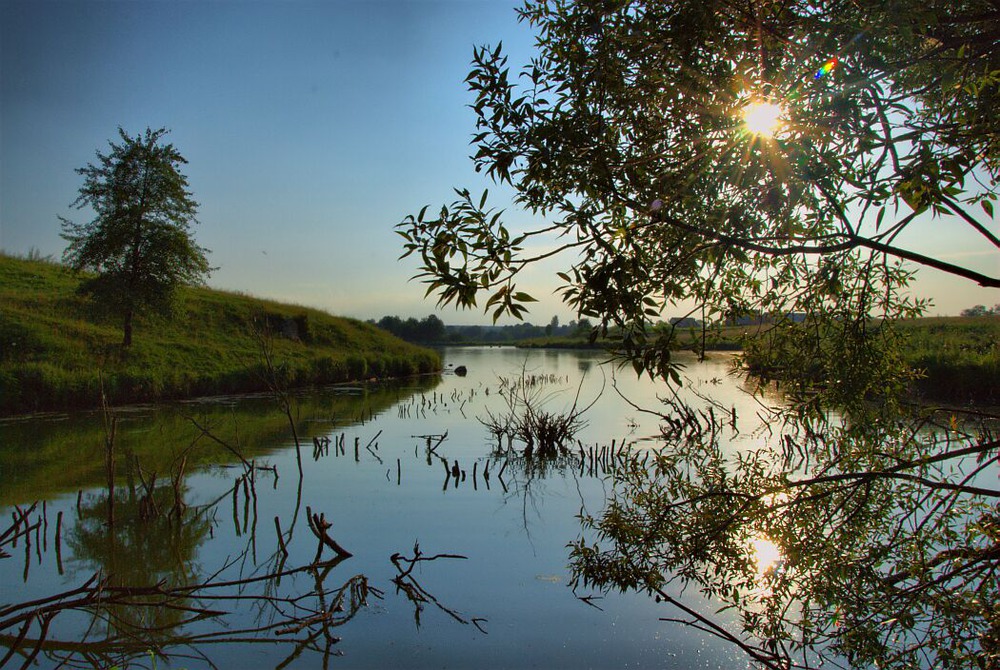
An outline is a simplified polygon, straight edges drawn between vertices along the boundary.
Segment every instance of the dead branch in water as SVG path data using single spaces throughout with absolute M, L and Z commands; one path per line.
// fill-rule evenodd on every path
M 324 579 L 343 557 L 257 576 L 228 580 L 212 579 L 192 585 L 169 585 L 162 581 L 151 585 L 114 585 L 112 575 L 97 573 L 75 588 L 33 600 L 5 606 L 0 611 L 0 644 L 9 648 L 0 662 L 1 667 L 16 655 L 23 656 L 25 668 L 41 653 L 108 659 L 110 665 L 119 664 L 117 660 L 146 654 L 154 639 L 156 648 L 230 642 L 274 644 L 274 636 L 287 636 L 298 645 L 297 653 L 310 646 L 329 627 L 343 625 L 366 605 L 369 594 L 381 598 L 384 593 L 370 586 L 364 575 L 356 575 L 332 592 L 329 607 L 306 604 L 311 600 L 326 602 Z M 198 621 L 225 617 L 239 604 L 248 600 L 268 607 L 274 614 L 266 624 L 233 629 L 223 625 L 211 632 L 185 633 L 185 627 Z M 69 640 L 49 639 L 50 624 L 59 615 L 73 611 L 86 613 L 105 622 L 105 635 L 97 639 Z M 151 612 L 166 609 L 182 614 L 167 630 L 152 623 L 148 629 L 137 628 L 134 622 L 142 619 L 119 620 L 120 612 L 126 610 Z M 272 588 L 279 580 L 302 573 L 310 573 L 317 577 L 316 585 L 310 592 L 294 595 L 277 595 Z M 259 593 L 249 591 L 255 585 L 263 586 Z
M 397 588 L 397 592 L 402 592 L 414 605 L 415 609 L 414 613 L 416 624 L 420 626 L 420 614 L 423 610 L 423 604 L 429 602 L 433 604 L 453 619 L 464 625 L 473 624 L 480 632 L 487 633 L 483 626 L 487 619 L 477 618 L 466 619 L 454 610 L 445 606 L 414 579 L 412 572 L 418 563 L 428 562 L 444 558 L 459 559 L 466 560 L 466 556 L 455 554 L 438 554 L 431 556 L 424 556 L 420 550 L 419 543 L 415 543 L 413 548 L 414 554 L 412 558 L 408 558 L 396 552 L 389 559 L 400 573 L 392 580 Z M 409 564 L 405 568 L 403 564 Z
M 320 544 L 317 549 L 316 562 L 319 559 L 324 545 L 333 550 L 339 559 L 350 558 L 353 554 L 345 549 L 329 536 L 328 531 L 333 524 L 325 519 L 325 514 L 314 514 L 309 506 L 306 506 L 307 520 L 310 529 L 320 542 Z

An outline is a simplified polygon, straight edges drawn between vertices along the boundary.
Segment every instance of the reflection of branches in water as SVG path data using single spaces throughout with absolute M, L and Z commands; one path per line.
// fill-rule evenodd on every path
M 126 452 L 128 489 L 115 488 L 114 431 L 107 433 L 108 496 L 85 509 L 82 490 L 76 502 L 81 521 L 73 528 L 76 559 L 87 556 L 100 566 L 83 584 L 60 593 L 0 608 L 0 646 L 8 647 L 0 666 L 17 657 L 28 668 L 42 653 L 62 666 L 105 667 L 130 664 L 144 657 L 192 657 L 216 667 L 203 651 L 205 645 L 286 643 L 295 647 L 277 667 L 289 665 L 306 650 L 322 654 L 324 668 L 338 639 L 331 630 L 349 621 L 371 596 L 384 596 L 360 573 L 332 590 L 326 584 L 333 569 L 352 555 L 330 536 L 330 521 L 306 507 L 307 521 L 318 542 L 313 562 L 296 568 L 286 568 L 291 543 L 302 502 L 302 469 L 298 438 L 288 398 L 280 385 L 279 371 L 270 360 L 263 361 L 295 439 L 300 474 L 291 524 L 285 531 L 278 516 L 273 521 L 279 546 L 265 563 L 257 562 L 257 472 L 272 471 L 276 488 L 278 469 L 245 458 L 237 426 L 235 444 L 222 438 L 194 418 L 185 417 L 199 432 L 171 465 L 169 479 L 142 468 L 132 452 Z M 189 509 L 183 500 L 185 474 L 191 449 L 204 438 L 213 442 L 238 458 L 243 470 L 229 489 L 209 504 Z M 218 509 L 231 498 L 234 535 L 246 538 L 246 546 L 209 577 L 195 577 L 190 570 L 194 547 L 217 526 Z M 10 527 L 0 531 L 0 559 L 12 557 L 6 549 L 25 543 L 25 578 L 27 582 L 33 546 L 40 564 L 48 518 L 33 519 L 35 505 L 25 511 L 16 507 Z M 286 581 L 305 572 L 312 577 L 310 590 L 290 592 Z M 400 579 L 463 623 L 469 623 L 444 606 L 411 578 Z M 61 554 L 62 512 L 58 516 L 55 545 L 59 574 L 63 574 Z M 181 537 L 188 548 L 154 546 L 150 541 Z M 314 440 L 314 459 L 329 451 L 328 440 Z M 378 432 L 364 448 L 378 461 Z M 333 560 L 321 560 L 325 548 L 335 551 Z M 234 619 L 246 617 L 248 608 L 253 622 L 245 625 Z M 358 461 L 359 440 L 355 438 L 355 457 Z M 224 578 L 236 570 L 238 578 Z M 265 359 L 270 354 L 262 343 Z
M 197 438 L 206 437 L 217 444 L 223 447 L 224 449 L 238 458 L 246 470 L 251 470 L 253 466 L 246 458 L 243 454 L 238 441 L 238 431 L 237 434 L 237 444 L 233 445 L 214 434 L 211 429 L 203 426 L 193 417 L 189 416 L 186 419 L 200 432 Z
M 147 574 L 152 559 L 175 559 L 175 551 L 150 547 L 143 537 L 177 537 L 175 530 L 164 533 L 149 532 L 151 520 L 140 517 L 137 503 L 120 498 L 115 529 L 99 523 L 88 531 L 82 525 L 73 531 L 92 547 L 90 554 L 104 566 L 79 586 L 54 595 L 0 607 L 0 643 L 9 648 L 0 666 L 19 655 L 27 668 L 41 652 L 65 666 L 110 666 L 143 656 L 151 648 L 161 655 L 178 655 L 178 648 L 188 648 L 211 664 L 198 649 L 207 644 L 292 642 L 294 649 L 286 664 L 306 650 L 319 650 L 326 659 L 337 639 L 330 630 L 347 622 L 367 601 L 368 595 L 382 596 L 361 574 L 331 590 L 325 585 L 330 572 L 349 555 L 327 535 L 329 525 L 322 514 L 309 515 L 318 543 L 316 558 L 306 566 L 225 580 L 221 577 L 246 555 L 247 549 L 206 579 L 193 580 L 185 569 L 181 575 L 164 565 Z M 91 619 L 86 632 L 69 640 L 50 637 L 52 620 L 75 612 Z M 30 518 L 31 508 L 16 515 L 14 523 L 0 534 L 0 548 L 11 545 L 19 538 L 28 538 L 43 522 Z M 279 581 L 306 572 L 313 577 L 313 587 L 302 594 L 278 593 Z M 226 618 L 249 603 L 258 606 L 259 614 L 254 625 L 234 627 Z M 170 514 L 153 520 L 186 530 L 205 527 L 189 519 Z M 99 515 L 106 512 L 107 504 L 99 500 L 86 508 Z M 322 560 L 323 548 L 339 547 L 333 560 Z M 196 625 L 211 620 L 219 623 L 209 632 Z M 232 490 L 243 490 L 239 479 Z M 137 540 L 126 542 L 122 533 Z M 166 486 L 156 492 L 172 493 Z M 82 545 L 77 554 L 88 555 Z
M 37 507 L 37 502 L 31 504 L 26 510 L 17 505 L 13 506 L 15 510 L 12 514 L 12 523 L 0 535 L 0 559 L 12 557 L 4 548 L 8 546 L 16 548 L 20 539 L 24 539 L 26 546 L 30 548 L 30 539 L 33 532 L 37 533 L 42 525 L 42 518 L 33 519 L 32 517 Z
M 604 548 L 581 540 L 573 545 L 574 588 L 645 590 L 683 610 L 685 622 L 738 645 L 758 663 L 773 668 L 807 667 L 839 657 L 854 665 L 974 667 L 995 667 L 1000 657 L 1000 634 L 995 613 L 1000 609 L 1000 495 L 994 474 L 1000 455 L 1000 442 L 988 422 L 963 430 L 954 416 L 943 421 L 925 414 L 908 421 L 835 421 L 804 415 L 786 425 L 774 449 L 747 450 L 730 457 L 718 444 L 727 420 L 715 413 L 674 404 L 663 431 L 667 445 L 647 464 L 633 457 L 617 478 L 618 493 L 600 518 L 585 518 L 584 526 L 595 532 Z M 738 633 L 670 596 L 669 587 L 671 583 L 690 584 L 738 612 L 742 631 Z M 757 547 L 768 542 L 779 552 L 771 565 L 762 565 Z
M 296 448 L 296 460 L 300 481 L 303 476 L 303 469 L 300 442 L 295 421 L 292 415 L 291 397 L 288 390 L 287 368 L 282 364 L 276 364 L 274 357 L 274 350 L 273 333 L 270 328 L 267 318 L 263 314 L 255 316 L 250 321 L 251 334 L 258 345 L 259 361 L 262 368 L 262 380 L 274 398 L 287 420 Z
M 349 554 L 328 535 L 329 523 L 322 514 L 308 515 L 319 546 L 311 564 L 296 569 L 284 569 L 287 550 L 267 573 L 242 576 L 248 562 L 256 566 L 256 467 L 251 461 L 229 490 L 207 505 L 190 509 L 183 502 L 183 481 L 187 449 L 176 463 L 168 486 L 156 486 L 157 474 L 144 471 L 136 462 L 130 464 L 129 486 L 111 491 L 118 503 L 108 504 L 100 495 L 77 498 L 78 521 L 67 540 L 78 562 L 96 563 L 96 571 L 80 586 L 50 596 L 0 607 L 0 643 L 8 647 L 0 667 L 18 655 L 28 667 L 41 652 L 63 665 L 110 666 L 142 656 L 145 651 L 190 648 L 210 643 L 259 642 L 274 644 L 271 634 L 285 636 L 297 646 L 293 656 L 324 642 L 325 654 L 336 640 L 328 630 L 344 623 L 365 603 L 368 593 L 377 593 L 360 574 L 329 594 L 325 585 L 330 571 Z M 190 568 L 197 547 L 215 524 L 214 511 L 230 497 L 236 536 L 247 535 L 247 547 L 208 578 L 195 578 Z M 32 518 L 35 505 L 26 510 L 17 509 L 10 526 L 0 534 L 0 559 L 12 556 L 5 549 L 23 541 L 29 553 L 33 533 L 41 562 L 40 531 L 48 526 L 47 517 Z M 314 587 L 305 593 L 291 595 L 278 592 L 281 579 L 306 571 L 314 576 Z M 258 609 L 257 625 L 234 628 L 226 617 L 249 603 Z M 82 621 L 85 629 L 68 640 L 50 636 L 54 619 L 65 619 L 69 631 Z M 62 575 L 60 511 L 55 534 L 56 558 Z M 214 631 L 205 632 L 195 625 L 208 619 L 220 622 Z M 239 579 L 222 579 L 222 575 L 241 563 Z M 321 560 L 324 547 L 334 548 L 337 555 L 332 561 Z M 294 521 L 287 535 L 278 532 L 281 548 L 294 531 Z M 30 552 L 25 561 L 25 581 L 31 561 Z M 108 521 L 112 510 L 116 510 L 114 526 Z
M 536 454 L 527 457 L 523 452 L 496 448 L 491 454 L 494 463 L 501 463 L 498 480 L 502 484 L 504 505 L 514 501 L 520 501 L 522 526 L 528 539 L 532 539 L 529 512 L 533 512 L 535 518 L 540 518 L 546 483 L 549 478 L 556 477 L 569 478 L 575 483 L 582 510 L 586 505 L 585 497 L 580 488 L 580 481 L 586 477 L 603 480 L 627 462 L 634 444 L 614 439 L 610 444 L 585 446 L 577 440 L 576 449 L 564 448 L 557 453 L 544 456 Z M 507 479 L 502 477 L 506 471 Z
M 332 648 L 340 641 L 334 629 L 347 623 L 373 597 L 385 596 L 360 573 L 334 588 L 327 585 L 333 570 L 351 555 L 330 536 L 330 521 L 306 506 L 307 521 L 317 543 L 313 561 L 299 567 L 285 568 L 294 525 L 284 533 L 278 517 L 274 518 L 279 547 L 261 571 L 249 557 L 255 551 L 256 523 L 247 526 L 248 507 L 256 508 L 254 470 L 242 473 L 228 491 L 203 507 L 180 506 L 177 512 L 148 518 L 138 512 L 146 487 L 131 497 L 120 491 L 115 529 L 99 523 L 108 506 L 100 497 L 79 506 L 85 519 L 93 518 L 95 524 L 73 530 L 94 547 L 106 547 L 90 554 L 102 567 L 76 588 L 0 608 L 0 645 L 8 647 L 0 666 L 16 658 L 27 668 L 41 655 L 65 667 L 125 666 L 140 663 L 142 658 L 191 659 L 216 667 L 205 651 L 213 645 L 239 644 L 292 645 L 289 654 L 275 666 L 286 667 L 307 652 L 321 655 L 324 667 L 337 652 Z M 192 537 L 215 525 L 215 511 L 232 498 L 235 529 L 248 536 L 246 547 L 209 577 L 195 578 L 186 567 L 179 572 L 167 564 L 179 551 L 155 547 L 143 539 L 153 536 L 176 537 L 176 530 L 154 534 L 152 524 L 175 525 Z M 452 554 L 424 556 L 416 545 L 412 559 L 396 554 L 390 559 L 400 573 L 392 582 L 417 607 L 416 618 L 429 602 L 458 622 L 473 625 L 484 632 L 482 618 L 467 618 L 445 605 L 413 577 L 413 568 L 420 563 L 445 558 L 465 558 Z M 20 541 L 27 545 L 46 523 L 32 508 L 15 513 L 12 525 L 0 533 L 0 557 L 11 556 L 4 550 Z M 63 630 L 73 630 L 82 620 L 86 630 L 66 636 L 53 635 L 53 621 L 65 619 Z M 173 484 L 152 489 L 153 497 L 168 499 L 177 489 Z M 308 589 L 295 588 L 295 576 L 306 574 L 312 578 Z M 191 559 L 191 551 L 181 551 L 185 566 Z M 333 559 L 323 559 L 327 549 L 334 552 Z M 239 577 L 224 577 L 237 568 Z M 167 560 L 156 568 L 154 558 Z M 161 503 L 148 509 L 166 510 Z M 123 556 L 122 546 L 133 548 Z M 77 557 L 86 553 L 80 545 Z
M 467 619 L 454 610 L 445 606 L 413 578 L 412 572 L 418 564 L 445 558 L 466 560 L 466 556 L 454 554 L 438 554 L 431 556 L 424 556 L 420 550 L 419 543 L 414 543 L 413 558 L 408 558 L 397 552 L 391 556 L 390 560 L 396 568 L 399 574 L 393 578 L 393 582 L 396 586 L 398 592 L 402 592 L 414 606 L 414 614 L 416 625 L 420 627 L 420 617 L 425 603 L 433 603 L 436 607 L 461 624 L 473 624 L 480 632 L 487 633 L 483 627 L 487 619 L 475 618 Z
M 396 403 L 397 417 L 401 419 L 418 418 L 427 418 L 428 411 L 435 415 L 442 413 L 450 414 L 452 408 L 456 408 L 463 418 L 467 418 L 464 412 L 465 405 L 477 396 L 477 389 L 460 390 L 455 388 L 449 396 L 435 391 L 429 399 L 426 394 L 421 393 L 418 403 L 416 395 L 412 395 L 404 401 Z M 488 388 L 485 395 L 489 395 Z
M 356 575 L 327 597 L 322 580 L 340 560 L 334 559 L 259 577 L 225 581 L 221 580 L 186 586 L 169 586 L 163 582 L 149 586 L 114 586 L 110 577 L 96 574 L 79 587 L 51 596 L 3 608 L 0 612 L 0 630 L 19 628 L 16 636 L 0 635 L 0 640 L 11 649 L 0 664 L 6 663 L 15 653 L 20 653 L 28 666 L 41 651 L 50 653 L 66 665 L 71 665 L 76 655 L 85 667 L 91 658 L 98 658 L 109 666 L 123 659 L 143 654 L 151 645 L 150 634 L 156 634 L 155 648 L 190 647 L 208 643 L 235 642 L 275 644 L 275 639 L 266 635 L 297 636 L 295 656 L 304 649 L 313 647 L 316 639 L 350 620 L 366 602 L 367 595 L 374 592 L 363 575 Z M 126 608 L 142 612 L 165 609 L 179 614 L 180 620 L 166 628 L 111 632 L 115 627 L 109 624 L 109 634 L 101 639 L 69 642 L 47 639 L 49 625 L 58 614 L 80 610 L 102 619 L 109 610 Z M 254 599 L 267 604 L 279 616 L 271 623 L 241 628 L 218 627 L 215 631 L 183 633 L 183 628 L 205 619 L 217 619 L 229 613 L 221 608 L 237 606 L 239 601 Z M 305 572 L 318 575 L 315 588 L 307 594 L 280 596 L 245 593 L 247 587 Z M 330 601 L 330 608 L 307 606 L 306 601 L 313 598 Z M 29 638 L 33 625 L 38 627 L 37 637 Z

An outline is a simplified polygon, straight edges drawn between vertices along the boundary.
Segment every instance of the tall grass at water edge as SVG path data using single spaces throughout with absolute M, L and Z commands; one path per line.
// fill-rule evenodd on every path
M 983 403 L 993 405 L 1000 404 L 1000 317 L 931 317 L 900 322 L 900 332 L 905 335 L 904 359 L 923 376 L 916 383 L 919 392 L 928 399 Z

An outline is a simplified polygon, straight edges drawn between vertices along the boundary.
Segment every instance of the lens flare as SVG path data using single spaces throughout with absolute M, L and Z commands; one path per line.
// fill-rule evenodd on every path
M 836 57 L 832 57 L 824 63 L 815 75 L 815 79 L 819 79 L 829 74 L 834 70 L 838 63 L 838 59 Z
M 744 122 L 747 128 L 752 134 L 768 138 L 773 136 L 780 126 L 783 109 L 778 105 L 770 102 L 756 101 L 747 105 L 743 111 Z

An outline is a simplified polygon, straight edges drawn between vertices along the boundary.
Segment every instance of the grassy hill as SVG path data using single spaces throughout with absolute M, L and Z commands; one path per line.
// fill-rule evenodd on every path
M 375 327 L 353 319 L 335 317 L 318 310 L 202 288 L 183 287 L 172 318 L 150 316 L 137 320 L 133 345 L 125 354 L 120 350 L 121 330 L 119 323 L 95 314 L 93 306 L 75 293 L 80 279 L 62 265 L 0 255 L 0 415 L 99 406 L 102 382 L 110 403 L 117 404 L 204 395 L 267 390 L 259 333 L 263 332 L 282 382 L 290 386 L 335 383 L 361 379 L 405 376 L 439 370 L 442 362 L 435 352 L 408 344 Z

